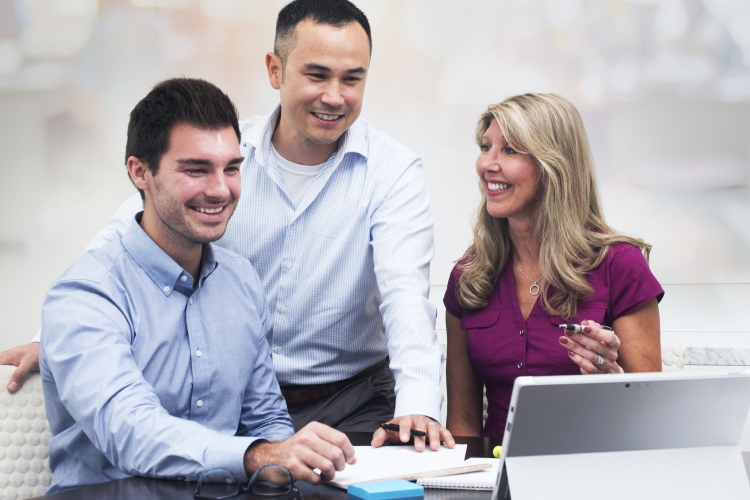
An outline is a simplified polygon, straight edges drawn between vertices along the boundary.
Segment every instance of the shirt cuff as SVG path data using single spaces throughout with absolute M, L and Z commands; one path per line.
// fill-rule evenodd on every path
M 236 475 L 241 482 L 247 481 L 248 477 L 245 471 L 244 464 L 244 458 L 246 450 L 259 438 L 230 436 L 219 435 L 206 451 L 206 470 L 221 468 L 227 469 Z
M 31 342 L 33 343 L 35 342 L 39 343 L 40 342 L 41 334 L 41 329 L 39 329 L 36 334 L 33 338 Z
M 443 400 L 443 395 L 441 391 L 430 386 L 417 384 L 406 387 L 402 387 L 397 394 L 394 416 L 397 417 L 415 414 L 426 416 L 440 423 L 441 421 L 441 408 Z

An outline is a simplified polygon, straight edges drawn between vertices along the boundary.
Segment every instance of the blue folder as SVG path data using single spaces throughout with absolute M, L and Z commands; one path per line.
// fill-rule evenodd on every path
M 424 488 L 414 483 L 401 479 L 399 480 L 386 481 L 349 485 L 347 491 L 349 496 L 359 499 L 368 500 L 379 500 L 424 498 Z

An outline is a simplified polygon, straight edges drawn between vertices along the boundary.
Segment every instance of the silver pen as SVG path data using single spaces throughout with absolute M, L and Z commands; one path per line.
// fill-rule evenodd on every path
M 583 328 L 580 324 L 560 324 L 558 328 L 573 332 L 578 333 L 582 332 Z M 601 329 L 612 331 L 612 328 L 608 326 L 603 325 L 599 325 Z

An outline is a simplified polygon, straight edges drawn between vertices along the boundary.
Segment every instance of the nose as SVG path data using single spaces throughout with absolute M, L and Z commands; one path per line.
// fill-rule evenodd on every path
M 490 152 L 482 154 L 478 156 L 476 164 L 478 169 L 484 172 L 496 172 L 500 170 L 499 162 L 497 156 L 490 151 Z
M 326 86 L 322 96 L 321 97 L 321 101 L 328 106 L 334 108 L 340 107 L 344 102 L 344 100 L 341 91 L 341 86 L 337 79 L 331 79 Z
M 231 192 L 228 185 L 226 176 L 223 169 L 217 169 L 212 175 L 208 176 L 206 185 L 204 191 L 205 196 L 210 199 L 220 201 L 225 201 L 229 199 L 231 195 Z

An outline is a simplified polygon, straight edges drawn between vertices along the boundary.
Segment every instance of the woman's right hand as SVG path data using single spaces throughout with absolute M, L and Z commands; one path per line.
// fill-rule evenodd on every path
M 582 332 L 576 333 L 566 330 L 564 336 L 559 339 L 560 344 L 567 348 L 569 356 L 579 367 L 582 374 L 622 373 L 621 369 L 617 362 L 620 345 L 620 339 L 613 330 L 603 328 L 596 322 L 589 320 L 581 321 Z

